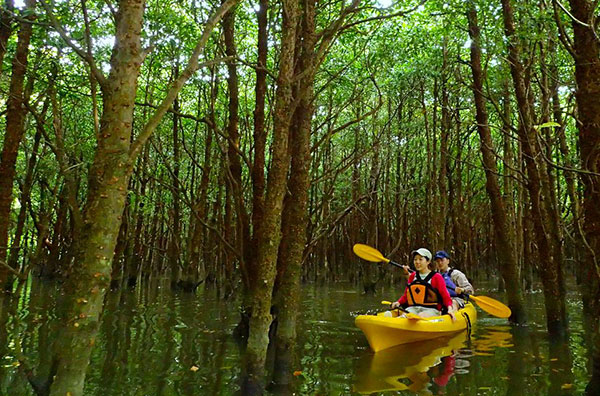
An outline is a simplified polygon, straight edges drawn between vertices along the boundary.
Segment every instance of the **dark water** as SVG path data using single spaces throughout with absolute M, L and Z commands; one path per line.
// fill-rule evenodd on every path
M 271 373 L 283 367 L 291 380 L 290 384 L 269 386 L 270 394 L 329 395 L 364 394 L 529 395 L 581 395 L 589 379 L 587 340 L 583 330 L 580 297 L 575 294 L 569 295 L 570 341 L 568 348 L 551 344 L 545 331 L 543 296 L 540 292 L 527 295 L 531 323 L 528 328 L 512 329 L 505 320 L 493 318 L 479 310 L 479 319 L 470 337 L 464 332 L 451 337 L 398 347 L 375 355 L 370 352 L 365 338 L 352 322 L 357 314 L 380 309 L 379 300 L 396 298 L 399 291 L 381 290 L 374 296 L 362 295 L 357 287 L 345 283 L 327 286 L 304 285 L 297 347 L 288 366 L 271 367 Z M 114 293 L 108 296 L 104 318 L 88 371 L 85 395 L 239 395 L 242 362 L 240 346 L 231 335 L 239 317 L 236 301 L 217 299 L 215 291 L 208 289 L 199 291 L 197 295 L 173 294 L 167 287 Z M 32 391 L 16 356 L 26 357 L 27 365 L 41 378 L 50 371 L 51 346 L 57 327 L 55 296 L 61 291 L 59 286 L 36 284 L 23 295 L 16 309 L 11 312 L 3 339 L 8 350 L 2 360 L 0 370 L 0 395 L 33 395 Z M 503 300 L 500 296 L 479 287 L 479 293 Z

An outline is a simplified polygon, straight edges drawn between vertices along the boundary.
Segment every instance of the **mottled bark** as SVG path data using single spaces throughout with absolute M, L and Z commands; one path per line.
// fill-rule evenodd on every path
M 292 351 L 296 337 L 296 321 L 300 305 L 300 279 L 304 252 L 307 240 L 308 204 L 308 194 L 310 187 L 310 146 L 311 124 L 313 112 L 313 90 L 315 70 L 314 58 L 315 42 L 315 0 L 308 0 L 304 2 L 301 30 L 296 45 L 298 56 L 297 55 L 295 75 L 305 75 L 294 86 L 294 96 L 298 104 L 295 110 L 290 129 L 290 145 L 291 165 L 288 182 L 288 193 L 285 198 L 282 218 L 282 238 L 279 250 L 276 289 L 274 300 L 277 314 L 277 343 L 278 359 L 281 363 L 290 362 L 285 351 Z M 291 370 L 287 374 L 279 370 L 279 376 L 274 375 L 274 381 L 280 385 L 289 384 Z
M 15 175 L 15 168 L 19 147 L 25 131 L 24 123 L 26 114 L 26 110 L 24 106 L 24 81 L 28 62 L 29 46 L 32 34 L 32 26 L 31 22 L 34 18 L 35 0 L 26 0 L 26 10 L 31 14 L 21 21 L 18 36 L 17 48 L 12 63 L 12 72 L 7 102 L 6 126 L 0 164 L 0 261 L 6 261 L 8 246 L 8 238 L 11 222 L 11 211 L 13 186 Z M 11 272 L 3 266 L 0 266 L 0 290 L 10 287 Z
M 100 125 L 100 133 L 94 160 L 88 176 L 89 187 L 84 214 L 84 229 L 77 243 L 76 259 L 77 263 L 69 280 L 69 288 L 72 292 L 64 318 L 65 328 L 57 340 L 55 355 L 57 370 L 51 389 L 51 395 L 82 394 L 85 376 L 91 352 L 97 333 L 104 296 L 109 285 L 111 265 L 124 206 L 130 174 L 129 151 L 133 119 L 133 112 L 139 71 L 143 57 L 140 37 L 145 3 L 135 0 L 120 2 L 116 23 L 116 39 L 112 57 L 110 75 L 102 88 L 104 105 Z
M 284 0 L 282 8 L 282 33 L 279 68 L 275 101 L 271 164 L 268 175 L 263 220 L 257 237 L 256 254 L 256 263 L 257 275 L 256 280 L 251 286 L 252 304 L 246 357 L 247 391 L 263 388 L 264 369 L 267 347 L 269 343 L 268 333 L 272 320 L 271 311 L 272 294 L 276 271 L 276 263 L 281 233 L 281 216 L 289 166 L 288 140 L 292 111 L 292 86 L 294 71 L 294 62 L 296 31 L 299 17 L 298 12 L 299 6 L 297 0 Z
M 473 78 L 473 91 L 475 99 L 477 127 L 480 138 L 480 146 L 486 177 L 486 189 L 490 202 L 494 227 L 494 241 L 500 264 L 500 271 L 505 283 L 509 305 L 512 311 L 510 321 L 517 324 L 525 323 L 526 317 L 521 289 L 516 252 L 513 234 L 510 230 L 510 218 L 501 192 L 497 174 L 496 156 L 494 149 L 483 90 L 484 74 L 481 67 L 481 42 L 480 29 L 477 22 L 477 10 L 473 7 L 468 11 L 469 35 L 472 41 L 471 46 L 471 67 Z
M 235 0 L 231 0 L 220 7 L 206 23 L 203 33 L 184 71 L 170 86 L 166 96 L 145 125 L 135 141 L 131 142 L 133 115 L 139 71 L 146 53 L 141 49 L 141 36 L 145 2 L 141 0 L 123 0 L 119 4 L 115 19 L 115 34 L 116 38 L 111 57 L 111 69 L 108 77 L 99 79 L 103 94 L 103 110 L 95 156 L 89 172 L 87 200 L 83 214 L 83 229 L 77 242 L 76 265 L 66 287 L 70 291 L 63 320 L 65 328 L 61 331 L 56 343 L 57 372 L 51 387 L 51 395 L 65 395 L 68 391 L 74 396 L 82 394 L 85 376 L 92 348 L 97 334 L 104 296 L 109 285 L 111 265 L 132 169 L 139 153 L 166 113 L 184 84 L 198 67 L 198 60 L 211 32 L 227 10 L 235 4 Z

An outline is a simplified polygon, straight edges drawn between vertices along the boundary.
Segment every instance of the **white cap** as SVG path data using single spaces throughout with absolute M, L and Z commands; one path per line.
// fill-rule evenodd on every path
M 432 258 L 432 254 L 428 249 L 424 248 L 420 248 L 416 250 L 414 250 L 410 253 L 413 257 L 417 254 L 428 259 L 430 262 Z

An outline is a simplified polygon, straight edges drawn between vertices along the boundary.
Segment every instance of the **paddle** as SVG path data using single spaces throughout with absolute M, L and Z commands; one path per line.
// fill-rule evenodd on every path
M 510 308 L 501 302 L 486 296 L 479 296 L 467 295 L 469 299 L 472 299 L 484 311 L 494 316 L 502 318 L 508 318 L 511 314 Z M 403 266 L 386 258 L 376 249 L 364 244 L 355 244 L 352 249 L 356 255 L 368 261 L 375 262 L 385 262 L 403 268 Z
M 371 262 L 385 262 L 400 268 L 404 268 L 404 266 L 386 258 L 378 250 L 367 245 L 361 244 L 354 244 L 353 249 L 354 253 L 361 258 Z
M 402 311 L 407 319 L 416 320 L 426 320 L 426 319 L 416 314 L 409 312 L 406 311 L 399 307 L 395 309 L 397 309 Z M 392 302 L 384 300 L 380 302 L 382 303 L 380 304 L 391 306 Z

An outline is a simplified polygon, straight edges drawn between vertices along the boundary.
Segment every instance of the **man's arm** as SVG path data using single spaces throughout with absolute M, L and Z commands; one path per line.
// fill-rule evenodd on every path
M 454 269 L 451 274 L 451 278 L 454 283 L 461 289 L 461 293 L 472 294 L 474 294 L 474 289 L 473 287 L 467 278 L 465 274 L 458 270 Z

